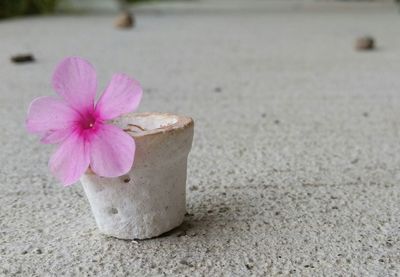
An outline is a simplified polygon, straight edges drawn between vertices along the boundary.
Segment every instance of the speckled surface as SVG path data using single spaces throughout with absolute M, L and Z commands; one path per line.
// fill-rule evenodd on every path
M 137 10 L 137 28 L 130 31 L 116 31 L 112 25 L 114 14 L 16 19 L 0 22 L 0 146 L 0 276 L 263 276 L 267 275 L 330 276 L 396 276 L 400 269 L 400 27 L 400 16 L 390 3 L 353 3 L 241 1 L 193 1 L 186 4 L 143 6 Z M 156 239 L 134 242 L 108 238 L 99 234 L 81 185 L 64 188 L 49 175 L 46 162 L 52 150 L 24 132 L 23 123 L 27 106 L 34 97 L 51 94 L 49 79 L 56 63 L 66 55 L 81 55 L 91 60 L 96 67 L 103 87 L 116 70 L 136 76 L 143 84 L 145 93 L 140 111 L 175 112 L 192 116 L 196 122 L 194 142 L 189 159 L 187 199 L 188 214 L 182 227 Z M 364 33 L 374 36 L 379 48 L 373 52 L 358 52 L 354 50 L 355 39 Z M 33 52 L 38 62 L 24 65 L 11 64 L 8 57 L 22 51 Z

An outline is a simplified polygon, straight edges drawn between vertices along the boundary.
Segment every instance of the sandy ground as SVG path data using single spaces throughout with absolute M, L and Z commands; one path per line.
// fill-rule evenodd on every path
M 229 1 L 192 1 L 187 3 L 145 5 L 137 9 L 137 28 L 129 31 L 114 30 L 112 24 L 115 14 L 85 15 L 15 19 L 0 22 L 0 146 L 1 161 L 0 176 L 0 276 L 248 276 L 283 275 L 322 276 L 396 276 L 400 269 L 400 16 L 391 3 Z M 193 116 L 196 122 L 195 139 L 189 162 L 187 190 L 187 209 L 189 214 L 181 227 L 159 238 L 136 242 L 113 239 L 99 234 L 81 185 L 64 188 L 48 173 L 47 162 L 52 149 L 39 144 L 36 138 L 27 134 L 23 124 L 28 103 L 35 97 L 52 94 L 49 79 L 56 63 L 67 55 L 80 55 L 92 61 L 97 68 L 103 87 L 115 71 L 130 73 L 142 82 L 145 92 L 140 111 L 169 111 Z M 367 53 L 356 52 L 353 48 L 355 37 L 371 33 L 378 41 L 378 50 Z M 38 61 L 32 64 L 16 65 L 9 62 L 9 55 L 28 51 L 33 52 Z

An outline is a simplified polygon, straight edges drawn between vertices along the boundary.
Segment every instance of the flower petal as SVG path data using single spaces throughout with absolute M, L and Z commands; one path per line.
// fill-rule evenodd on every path
M 92 110 L 94 107 L 94 101 L 96 96 L 97 84 L 96 72 L 92 65 L 87 61 L 78 57 L 69 57 L 60 62 L 60 63 L 55 70 L 52 80 L 54 90 L 74 108 L 81 112 L 84 112 L 88 109 Z
M 51 130 L 59 130 L 71 127 L 74 123 L 78 121 L 80 117 L 79 113 L 69 106 L 67 103 L 60 99 L 53 97 L 41 97 L 34 100 L 30 105 L 26 122 L 26 125 L 29 132 L 41 134 L 45 133 Z
M 92 137 L 90 143 L 90 164 L 91 168 L 97 175 L 105 177 L 117 177 L 126 174 L 131 168 L 133 163 L 135 151 L 135 143 L 132 137 L 117 127 L 110 125 L 102 125 Z
M 62 142 L 63 141 L 73 133 L 76 128 L 75 126 L 71 126 L 71 127 L 63 129 L 57 130 L 53 130 L 46 132 L 43 136 L 42 134 L 41 142 L 45 144 L 57 144 Z
M 89 151 L 88 146 L 83 136 L 81 136 L 80 131 L 76 130 L 63 142 L 55 152 L 51 158 L 49 162 L 49 166 L 51 171 L 65 186 L 70 185 L 78 181 L 81 176 L 87 169 L 89 165 L 90 161 Z
M 114 74 L 109 84 L 99 100 L 96 106 L 96 112 L 101 118 L 105 120 L 112 119 L 121 115 L 127 113 L 131 112 L 137 108 L 140 102 L 142 95 L 142 89 L 138 81 L 135 80 L 124 74 Z

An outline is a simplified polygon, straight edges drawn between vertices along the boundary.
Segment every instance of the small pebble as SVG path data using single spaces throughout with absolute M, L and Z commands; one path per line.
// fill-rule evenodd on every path
M 19 54 L 11 57 L 11 61 L 14 63 L 25 63 L 34 62 L 35 60 L 33 55 L 31 54 Z
M 375 47 L 375 43 L 374 38 L 373 38 L 369 36 L 365 36 L 357 39 L 356 42 L 355 46 L 356 50 L 362 50 L 360 51 L 367 50 L 373 50 Z
M 215 87 L 214 92 L 218 92 L 216 93 L 222 92 L 222 88 L 220 87 Z
M 193 267 L 193 265 L 186 260 L 182 259 L 181 261 L 180 259 L 180 264 L 190 267 Z
M 118 28 L 125 29 L 131 28 L 134 27 L 135 23 L 135 20 L 132 14 L 128 12 L 124 12 L 117 17 L 114 23 L 114 26 Z
M 358 163 L 359 159 L 357 158 L 356 158 L 350 162 L 352 163 L 350 164 L 354 164 Z

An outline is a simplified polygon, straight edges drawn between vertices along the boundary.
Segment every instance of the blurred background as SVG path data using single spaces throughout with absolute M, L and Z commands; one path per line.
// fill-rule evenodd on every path
M 91 9 L 95 10 L 107 7 L 112 7 L 112 5 L 119 7 L 132 3 L 153 1 L 155 0 L 88 0 L 84 1 L 74 0 L 2 0 L 0 3 L 0 18 L 5 18 L 17 16 L 30 15 L 45 14 L 49 14 L 57 12 L 66 12 L 79 11 Z
M 167 2 L 171 0 L 86 0 L 82 1 L 78 0 L 0 0 L 0 18 L 4 18 L 17 16 L 41 14 L 49 14 L 58 12 L 67 12 L 89 10 L 97 10 L 110 8 L 114 5 L 120 8 L 126 8 L 128 4 L 131 4 L 143 2 Z M 400 1 L 396 0 L 359 0 L 357 1 L 370 2 L 387 2 L 391 1 L 398 4 Z M 327 1 L 352 2 L 358 0 L 324 0 Z M 297 2 L 301 4 L 302 0 Z M 186 0 L 189 1 L 197 1 L 195 0 Z

